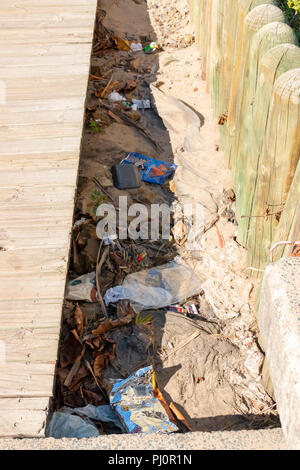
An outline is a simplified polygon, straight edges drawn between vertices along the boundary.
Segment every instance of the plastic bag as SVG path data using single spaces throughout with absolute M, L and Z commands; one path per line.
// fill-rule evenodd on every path
M 143 47 L 141 43 L 136 42 L 132 42 L 130 46 L 130 49 L 134 52 L 138 52 L 143 50 Z
M 113 423 L 124 432 L 124 429 L 117 415 L 111 406 L 109 405 L 93 406 L 95 405 L 88 404 L 87 406 L 79 408 L 71 408 L 65 407 L 61 409 L 64 413 L 73 414 L 92 419 L 97 421 L 106 422 L 111 422 Z
M 138 167 L 142 180 L 146 182 L 158 184 L 163 185 L 168 177 L 172 175 L 176 171 L 177 165 L 170 163 L 154 159 L 137 153 L 132 152 L 120 163 L 133 164 Z
M 87 274 L 83 275 L 71 281 L 67 284 L 66 293 L 66 298 L 69 300 L 85 300 L 91 302 L 97 302 L 96 276 L 94 272 Z
M 132 108 L 133 110 L 144 109 L 150 109 L 151 107 L 150 100 L 137 100 L 133 98 L 132 99 L 132 104 L 133 102 Z
M 180 263 L 178 259 L 161 266 L 131 274 L 126 277 L 122 286 L 117 286 L 107 290 L 104 299 L 106 305 L 116 302 L 122 299 L 126 299 L 130 300 L 134 308 L 138 311 L 155 308 L 156 309 L 165 307 L 169 305 L 176 304 L 189 298 L 197 294 L 201 291 L 200 281 L 191 269 L 186 265 Z
M 62 438 L 78 438 L 97 437 L 100 435 L 98 430 L 92 423 L 88 423 L 78 416 L 60 412 L 55 412 L 53 414 L 47 430 L 47 437 L 52 437 L 57 439 Z
M 152 366 L 140 369 L 128 378 L 115 383 L 111 391 L 110 398 L 111 404 L 118 415 L 124 427 L 128 433 L 172 432 L 178 431 L 177 426 L 170 421 L 163 407 L 157 398 L 154 397 L 152 381 L 153 371 Z
M 109 94 L 108 98 L 110 101 L 115 102 L 126 101 L 126 98 L 119 94 L 118 92 L 114 91 L 113 92 Z

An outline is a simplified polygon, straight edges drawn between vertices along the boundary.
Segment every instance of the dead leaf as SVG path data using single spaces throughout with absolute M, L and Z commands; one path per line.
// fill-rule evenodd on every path
M 126 84 L 125 89 L 127 91 L 131 91 L 135 89 L 137 85 L 137 83 L 136 82 L 132 80 L 128 80 Z
M 136 315 L 133 309 L 130 305 L 119 302 L 118 307 L 118 316 L 119 318 L 115 320 L 109 319 L 100 324 L 97 329 L 92 331 L 92 334 L 97 335 L 102 335 L 114 328 L 127 325 L 131 323 L 135 318 Z
M 123 120 L 121 119 L 117 116 L 111 111 L 109 109 L 108 114 L 108 115 L 118 123 L 123 124 L 124 124 Z
M 70 334 L 68 336 L 65 342 L 62 346 L 60 352 L 60 365 L 62 368 L 66 367 L 70 364 L 73 364 L 78 356 L 81 354 L 83 347 L 81 343 L 77 333 L 76 330 L 72 330 Z
M 91 404 L 95 406 L 100 406 L 106 403 L 106 402 L 105 398 L 101 395 L 89 390 L 85 389 L 83 389 L 83 393 L 89 404 Z
M 117 36 L 114 36 L 113 39 L 115 43 L 118 50 L 123 51 L 128 51 L 130 49 L 130 45 L 129 41 L 124 39 Z
M 102 342 L 100 347 L 98 351 L 94 352 L 93 357 L 94 357 L 93 368 L 94 372 L 96 376 L 100 376 L 103 370 L 107 368 L 109 363 L 113 361 L 115 357 L 116 343 L 108 338 L 102 337 Z
M 83 313 L 78 303 L 77 302 L 73 315 L 75 324 L 75 328 L 80 338 L 83 332 Z
M 172 412 L 175 416 L 179 422 L 180 422 L 191 432 L 193 432 L 193 430 L 186 420 L 184 416 L 182 414 L 177 408 L 173 402 L 171 402 L 169 406 Z

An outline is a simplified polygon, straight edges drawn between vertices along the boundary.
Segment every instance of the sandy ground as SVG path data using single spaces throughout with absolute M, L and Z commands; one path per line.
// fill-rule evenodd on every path
M 173 243 L 168 252 L 172 259 L 177 253 L 188 263 L 199 277 L 202 294 L 193 300 L 201 310 L 201 322 L 189 322 L 183 317 L 154 312 L 155 361 L 158 383 L 168 401 L 173 401 L 185 416 L 194 431 L 201 430 L 249 429 L 277 425 L 275 405 L 265 391 L 261 381 L 263 356 L 257 344 L 257 328 L 254 309 L 256 287 L 244 267 L 245 251 L 235 240 L 237 228 L 234 217 L 235 206 L 230 173 L 224 164 L 224 155 L 220 149 L 217 119 L 213 116 L 205 84 L 200 77 L 201 58 L 194 41 L 185 0 L 168 1 L 164 0 L 99 0 L 99 14 L 105 27 L 119 37 L 143 42 L 158 41 L 163 49 L 152 55 L 116 50 L 100 51 L 92 56 L 92 72 L 93 76 L 105 76 L 118 83 L 114 89 L 123 93 L 129 80 L 138 85 L 126 94 L 126 98 L 150 99 L 153 108 L 139 115 L 138 125 L 147 130 L 148 138 L 136 128 L 108 115 L 98 98 L 99 81 L 93 78 L 88 85 L 87 117 L 83 140 L 75 218 L 88 217 L 94 225 L 97 220 L 91 195 L 95 189 L 92 179 L 95 175 L 116 205 L 119 196 L 126 194 L 113 186 L 110 170 L 111 165 L 118 163 L 131 151 L 177 163 L 178 167 L 172 183 L 161 186 L 144 183 L 141 189 L 125 191 L 130 203 L 139 202 L 149 205 L 154 203 L 181 204 L 190 201 L 204 206 L 204 219 L 207 227 L 211 221 L 218 220 L 205 234 L 204 243 L 199 249 L 187 249 L 187 243 Z M 88 272 L 89 262 L 81 260 L 75 267 L 74 251 L 69 273 L 71 277 Z M 170 343 L 175 348 L 197 329 L 200 335 L 178 352 L 170 354 Z M 82 307 L 87 316 L 92 316 L 100 309 L 93 304 Z M 95 263 L 98 246 L 97 241 L 89 252 Z M 95 132 L 90 126 L 91 118 L 99 125 L 99 132 Z M 131 334 L 128 329 L 123 331 L 124 336 Z M 108 286 L 111 281 L 108 276 L 105 280 Z M 145 363 L 150 360 L 146 354 Z

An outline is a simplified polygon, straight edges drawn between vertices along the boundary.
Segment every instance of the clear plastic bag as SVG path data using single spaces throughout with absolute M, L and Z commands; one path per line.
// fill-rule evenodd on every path
M 200 281 L 193 271 L 186 265 L 174 260 L 164 265 L 135 273 L 131 274 L 126 277 L 122 286 L 117 286 L 108 290 L 105 295 L 104 298 L 106 304 L 116 302 L 122 299 L 129 299 L 137 311 L 161 308 L 184 301 L 189 298 L 197 294 L 201 291 Z

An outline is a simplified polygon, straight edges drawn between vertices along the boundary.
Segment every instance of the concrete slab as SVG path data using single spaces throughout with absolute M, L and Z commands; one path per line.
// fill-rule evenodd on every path
M 300 258 L 283 258 L 279 261 L 267 266 L 262 285 L 260 305 L 258 315 L 258 320 L 262 345 L 266 353 L 270 375 L 273 384 L 275 397 L 278 407 L 283 430 L 290 449 L 300 449 Z

